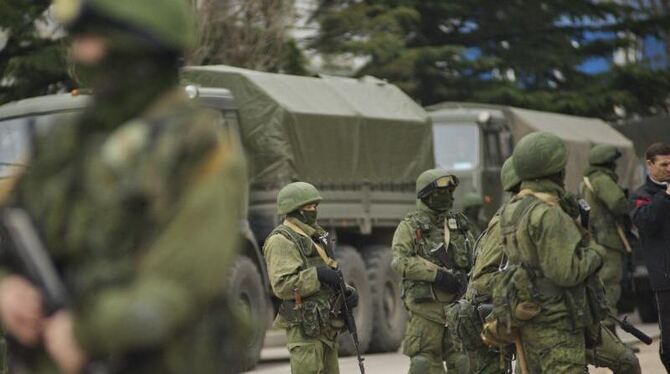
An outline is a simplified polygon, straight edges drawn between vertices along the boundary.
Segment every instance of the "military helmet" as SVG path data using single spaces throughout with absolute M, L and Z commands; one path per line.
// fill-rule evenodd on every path
M 294 182 L 287 185 L 280 190 L 277 197 L 278 214 L 284 215 L 296 210 L 305 205 L 320 202 L 322 198 L 318 190 L 312 184 L 304 182 Z
M 463 198 L 462 203 L 463 209 L 473 207 L 482 206 L 484 205 L 484 201 L 481 195 L 477 193 L 471 192 L 466 194 Z
M 447 171 L 443 169 L 430 169 L 420 174 L 416 181 L 416 189 L 417 197 L 421 199 L 428 196 L 435 190 L 439 188 L 455 188 L 459 182 L 458 178 Z
M 104 30 L 120 30 L 160 48 L 177 52 L 181 52 L 191 46 L 194 41 L 194 34 L 193 19 L 185 0 L 54 0 L 54 11 L 56 18 L 76 33 L 84 25 L 97 27 Z
M 589 163 L 592 165 L 600 165 L 607 164 L 613 162 L 622 156 L 621 152 L 615 146 L 607 144 L 599 144 L 592 147 L 589 153 Z
M 501 171 L 501 183 L 504 191 L 508 192 L 514 189 L 514 187 L 521 183 L 521 181 L 517 175 L 514 169 L 513 161 L 513 157 L 511 155 L 503 164 Z
M 536 179 L 552 175 L 560 172 L 565 169 L 567 162 L 567 149 L 564 142 L 556 135 L 546 132 L 535 132 L 523 137 L 516 146 L 513 152 L 514 161 L 513 165 L 517 175 L 522 180 L 529 180 Z

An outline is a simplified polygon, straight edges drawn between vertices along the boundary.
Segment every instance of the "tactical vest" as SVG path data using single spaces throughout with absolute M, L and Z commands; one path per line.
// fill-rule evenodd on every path
M 493 290 L 494 308 L 494 315 L 509 327 L 517 327 L 540 314 L 545 302 L 558 302 L 563 303 L 571 318 L 572 328 L 582 328 L 589 325 L 593 322 L 593 316 L 589 311 L 584 285 L 579 285 L 569 288 L 560 287 L 544 276 L 534 244 L 530 240 L 530 235 L 518 235 L 523 230 L 527 230 L 532 210 L 543 204 L 550 204 L 537 194 L 528 194 L 524 196 L 517 195 L 503 210 L 500 218 L 502 240 L 507 263 L 502 268 L 499 280 Z
M 299 326 L 306 337 L 319 337 L 325 335 L 332 338 L 343 325 L 340 315 L 342 301 L 333 290 L 328 287 L 321 287 L 319 291 L 314 294 L 303 298 L 299 303 L 296 299 L 290 300 L 282 300 L 278 310 L 279 315 L 286 323 L 287 327 Z M 326 266 L 325 262 L 318 254 L 311 239 L 301 235 L 282 223 L 274 229 L 268 237 L 275 235 L 281 235 L 293 243 L 298 250 L 303 262 L 300 268 L 301 271 L 312 267 Z
M 450 212 L 446 214 L 446 227 L 449 231 L 448 238 L 450 243 L 445 243 L 444 226 L 435 225 L 427 214 L 421 211 L 416 211 L 409 214 L 405 219 L 414 233 L 414 240 L 413 244 L 414 254 L 438 266 L 447 268 L 465 280 L 472 264 L 471 249 L 467 219 L 461 214 Z M 440 290 L 436 290 L 431 282 L 416 281 L 403 278 L 402 285 L 402 294 L 412 293 L 412 298 L 416 303 L 436 301 L 443 303 L 451 302 L 460 295 L 449 294 Z M 449 263 L 445 265 L 433 251 L 443 243 L 448 244 L 447 252 Z

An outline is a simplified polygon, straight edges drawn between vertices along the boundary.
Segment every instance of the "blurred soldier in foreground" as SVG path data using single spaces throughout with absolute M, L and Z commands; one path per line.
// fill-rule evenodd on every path
M 444 361 L 450 373 L 469 373 L 468 359 L 463 351 L 460 343 L 453 340 L 445 328 L 446 314 L 445 308 L 462 296 L 467 285 L 467 275 L 471 266 L 471 262 L 473 239 L 464 216 L 450 211 L 453 204 L 453 193 L 458 184 L 458 180 L 444 170 L 432 169 L 421 174 L 416 181 L 417 209 L 407 215 L 397 228 L 394 235 L 392 247 L 393 253 L 392 268 L 402 276 L 402 292 L 404 303 L 410 315 L 403 344 L 403 353 L 410 357 L 410 374 L 428 374 L 444 373 Z
M 327 232 L 317 224 L 317 206 L 322 199 L 318 191 L 313 185 L 303 182 L 294 182 L 281 189 L 277 197 L 278 213 L 286 216 L 284 222 L 273 230 L 267 238 L 263 249 L 267 264 L 270 281 L 275 296 L 282 300 L 273 327 L 287 329 L 287 347 L 290 353 L 291 372 L 295 374 L 308 373 L 333 374 L 339 373 L 337 337 L 344 325 L 341 313 L 343 301 L 351 309 L 356 308 L 358 301 L 357 291 L 347 286 L 346 300 L 339 298 L 337 292 L 340 280 L 336 262 L 327 253 Z
M 600 282 L 594 274 L 602 264 L 602 257 L 595 251 L 593 242 L 587 240 L 573 219 L 561 208 L 560 201 L 565 193 L 563 185 L 567 160 L 567 149 L 561 139 L 549 133 L 539 132 L 524 136 L 513 151 L 513 164 L 517 175 L 522 181 L 521 190 L 500 212 L 500 230 L 506 261 L 503 274 L 494 285 L 494 323 L 487 323 L 486 331 L 502 340 L 517 342 L 517 353 L 524 352 L 530 373 L 583 373 L 586 365 L 586 329 L 597 325 L 607 311 L 591 294 L 589 284 L 593 279 Z
M 463 213 L 469 221 L 471 230 L 472 230 L 472 234 L 476 239 L 487 226 L 487 222 L 484 221 L 481 215 L 481 211 L 484 205 L 484 201 L 481 195 L 477 193 L 472 192 L 465 195 L 463 199 Z
M 69 293 L 69 305 L 54 312 L 43 309 L 44 291 L 31 284 L 15 266 L 6 266 L 0 273 L 0 317 L 9 334 L 16 340 L 9 351 L 17 370 L 36 373 L 61 371 L 66 373 L 95 372 L 154 373 L 218 373 L 225 369 L 235 371 L 235 362 L 223 362 L 221 341 L 232 331 L 220 321 L 232 323 L 224 308 L 219 308 L 225 272 L 235 257 L 245 172 L 239 152 L 223 131 L 221 116 L 197 109 L 177 86 L 178 60 L 191 41 L 191 22 L 184 1 L 176 0 L 87 0 L 62 2 L 55 7 L 73 36 L 72 56 L 91 85 L 94 101 L 77 123 L 55 127 L 50 135 L 36 144 L 29 172 L 20 181 L 5 206 L 26 210 Z M 11 264 L 12 259 L 3 259 L 2 265 Z
M 586 170 L 581 188 L 581 194 L 591 207 L 590 220 L 590 231 L 596 242 L 605 248 L 603 265 L 598 274 L 605 286 L 608 305 L 612 313 L 617 314 L 616 305 L 621 294 L 621 287 L 620 283 L 623 275 L 623 260 L 628 244 L 624 231 L 624 225 L 627 218 L 628 208 L 627 198 L 622 188 L 617 184 L 618 178 L 616 171 L 616 160 L 622 156 L 617 148 L 611 145 L 596 145 L 589 151 L 589 166 Z M 607 326 L 614 332 L 616 327 L 613 322 L 608 322 Z
M 670 373 L 670 229 L 670 144 L 657 143 L 650 146 L 645 153 L 646 163 L 648 174 L 645 184 L 638 188 L 631 196 L 631 201 L 634 205 L 631 215 L 633 222 L 639 230 L 641 242 L 652 288 L 656 296 L 661 334 L 660 357 L 666 369 Z

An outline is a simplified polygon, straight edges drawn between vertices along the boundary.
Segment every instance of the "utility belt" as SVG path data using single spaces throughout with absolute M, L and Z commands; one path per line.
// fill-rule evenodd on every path
M 287 323 L 290 327 L 299 326 L 303 334 L 307 337 L 313 338 L 325 335 L 328 336 L 334 335 L 344 327 L 344 322 L 340 317 L 343 300 L 336 296 L 329 297 L 321 296 L 308 298 L 299 303 L 294 300 L 283 300 L 280 305 L 278 313 Z

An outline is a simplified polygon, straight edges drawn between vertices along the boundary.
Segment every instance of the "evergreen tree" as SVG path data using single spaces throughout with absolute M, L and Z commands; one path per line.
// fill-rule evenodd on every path
M 311 46 L 326 55 L 349 53 L 363 58 L 364 63 L 353 73 L 357 75 L 370 74 L 385 78 L 397 84 L 426 106 L 446 100 L 487 102 L 584 115 L 613 117 L 615 108 L 625 109 L 629 113 L 643 113 L 663 108 L 668 89 L 668 71 L 651 72 L 640 65 L 615 67 L 610 63 L 614 54 L 632 47 L 639 37 L 660 32 L 667 26 L 666 16 L 651 15 L 622 2 L 607 2 L 588 0 L 376 0 L 351 1 L 323 1 L 314 16 L 320 23 L 321 31 Z M 586 71 L 586 64 L 599 60 L 610 67 L 601 72 Z M 639 95 L 640 87 L 646 87 L 661 96 Z
M 51 27 L 46 12 L 49 6 L 49 1 L 3 0 L 0 4 L 0 103 L 6 102 L 26 97 L 52 93 L 63 89 L 69 81 L 66 58 L 66 47 L 61 37 L 50 35 L 45 35 Z

